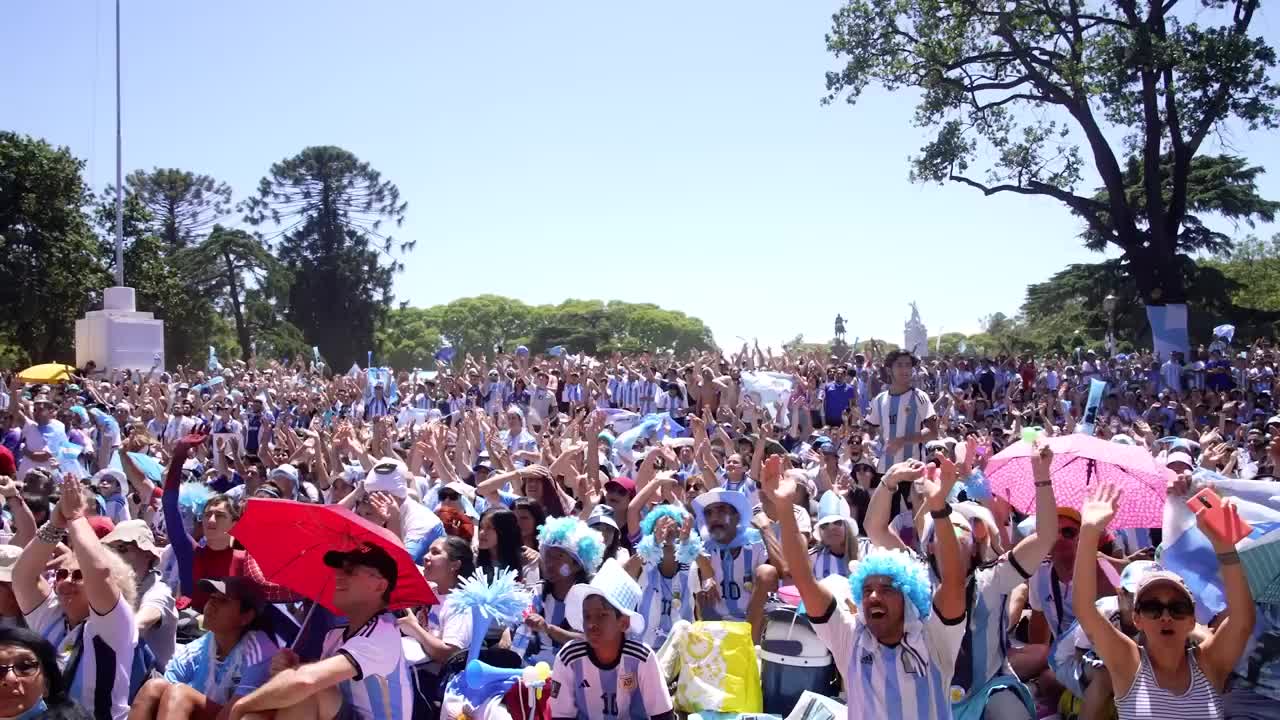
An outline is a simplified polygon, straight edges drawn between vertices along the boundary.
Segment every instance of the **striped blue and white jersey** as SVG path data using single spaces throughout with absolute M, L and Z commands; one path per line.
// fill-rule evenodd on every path
M 278 650 L 277 644 L 261 631 L 252 630 L 245 633 L 222 661 L 217 659 L 213 633 L 206 633 L 198 639 L 180 647 L 164 671 L 164 679 L 171 683 L 191 686 L 216 704 L 224 705 L 233 698 L 245 696 L 262 686 L 270 677 L 271 659 Z
M 543 661 L 550 663 L 562 647 L 545 632 L 532 632 L 522 623 L 513 639 L 512 648 L 523 657 L 527 667 Z M 543 594 L 540 588 L 535 590 L 532 601 L 533 612 L 542 616 L 548 626 L 553 626 L 566 630 L 572 630 L 567 620 L 564 600 L 557 599 L 549 592 Z
M 809 552 L 810 567 L 816 580 L 820 580 L 833 575 L 848 577 L 851 571 L 850 566 L 851 558 L 846 555 L 837 556 L 824 545 L 820 545 Z M 859 538 L 860 544 L 867 539 Z
M 1028 602 L 1031 609 L 1042 613 L 1047 624 L 1052 638 L 1056 641 L 1076 620 L 1072 604 L 1072 584 L 1070 580 L 1062 581 L 1052 567 L 1051 561 L 1044 561 L 1028 582 L 1029 597 Z
M 651 647 L 660 647 L 665 641 L 674 623 L 680 620 L 694 621 L 695 594 L 700 586 L 696 564 L 679 564 L 674 576 L 668 577 L 663 574 L 658 564 L 646 564 L 638 579 L 642 591 L 638 611 L 645 620 L 645 629 L 641 639 Z
M 762 541 L 730 550 L 711 550 L 709 554 L 715 578 L 720 587 L 720 599 L 709 615 L 715 615 L 706 619 L 746 621 L 747 607 L 753 587 L 755 567 L 768 561 L 767 549 Z
M 584 400 L 584 391 L 581 382 L 574 384 L 566 384 L 563 390 L 562 401 L 569 404 L 581 404 Z
M 53 646 L 59 667 L 70 679 L 68 695 L 79 703 L 93 717 L 99 719 L 124 720 L 129 712 L 128 694 L 133 655 L 139 636 L 133 610 L 122 597 L 106 615 L 91 610 L 86 620 L 78 625 L 69 626 L 55 592 L 50 592 L 45 601 L 24 616 L 28 628 L 38 633 Z
M 958 650 L 965 632 L 963 617 L 945 623 L 934 609 L 919 628 L 909 630 L 898 645 L 892 647 L 881 644 L 842 600 L 834 600 L 821 616 L 809 615 L 816 633 L 832 653 L 844 681 L 849 719 L 876 718 L 880 720 L 949 720 L 953 715 L 948 691 Z M 842 595 L 836 590 L 835 598 L 848 597 L 847 589 Z M 840 578 L 832 578 L 825 583 L 842 583 Z
M 726 472 L 722 476 L 722 487 L 726 489 L 744 493 L 747 497 L 749 507 L 756 508 L 759 504 L 759 489 L 756 483 L 748 476 L 744 475 L 743 479 L 736 481 L 730 480 Z
M 571 641 L 557 654 L 552 671 L 550 689 L 551 716 L 558 720 L 573 718 L 584 720 L 617 719 L 638 720 L 668 720 L 673 717 L 673 703 L 655 654 L 647 645 L 625 638 L 619 659 L 611 665 L 602 665 L 595 657 L 588 643 L 582 640 Z
M 912 459 L 923 459 L 924 444 L 916 443 L 905 444 L 894 453 L 888 452 L 888 441 L 916 434 L 924 427 L 925 422 L 936 415 L 934 407 L 927 394 L 917 389 L 910 389 L 896 396 L 887 390 L 877 395 L 872 402 L 867 418 L 868 423 L 879 428 L 882 445 L 879 460 L 879 471 L 884 472 L 894 464 Z
M 503 381 L 494 381 L 486 383 L 484 387 L 484 407 L 487 413 L 491 415 L 495 415 L 499 414 L 503 411 L 504 402 L 510 393 L 512 388 L 510 383 Z
M 660 388 L 656 380 L 640 380 L 636 382 L 637 402 L 638 412 L 643 415 L 655 413 L 657 409 L 657 396 Z
M 373 618 L 358 628 L 343 626 L 332 629 L 326 634 L 321 659 L 342 655 L 349 659 L 356 671 L 355 677 L 339 684 L 345 708 L 349 708 L 358 720 L 410 720 L 413 708 L 412 683 L 404 657 L 400 631 L 393 614 L 384 613 Z
M 966 589 L 971 603 L 968 609 L 964 637 L 957 660 L 950 691 L 953 703 L 963 699 L 975 688 L 981 687 L 998 675 L 1013 675 L 1007 662 L 1008 642 L 1008 599 L 1013 590 L 1028 580 L 1031 574 L 1019 567 L 1012 554 L 1005 554 L 992 564 L 975 570 L 970 579 L 971 587 Z

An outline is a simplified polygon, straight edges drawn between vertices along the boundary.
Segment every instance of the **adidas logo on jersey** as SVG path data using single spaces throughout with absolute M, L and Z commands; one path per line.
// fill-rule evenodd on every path
M 579 687 L 582 688 L 590 688 L 590 686 L 587 680 L 583 679 Z
M 860 659 L 860 664 L 865 665 L 870 665 L 874 664 L 874 656 L 870 653 L 863 653 Z

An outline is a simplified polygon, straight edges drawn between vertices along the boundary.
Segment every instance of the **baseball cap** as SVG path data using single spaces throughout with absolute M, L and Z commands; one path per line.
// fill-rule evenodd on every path
M 616 531 L 620 530 L 614 517 L 614 512 L 612 508 L 606 505 L 597 505 L 592 510 L 587 521 L 588 526 L 593 527 L 600 525 L 605 525 L 614 529 Z
M 265 597 L 257 585 L 242 577 L 229 577 L 218 579 L 201 579 L 198 583 L 199 588 L 209 593 L 218 593 L 237 600 L 241 603 L 242 607 L 252 608 L 257 613 L 261 613 L 265 606 Z
M 268 478 L 273 479 L 277 477 L 282 476 L 290 480 L 293 484 L 297 484 L 299 477 L 299 472 L 293 465 L 286 463 L 276 467 L 270 471 Z
M 620 487 L 630 495 L 634 496 L 636 492 L 636 486 L 634 480 L 628 477 L 619 477 L 615 478 L 612 478 L 604 484 L 607 489 L 610 485 L 614 485 Z
M 1131 594 L 1135 594 L 1144 576 L 1152 571 L 1156 571 L 1161 569 L 1160 565 L 1153 561 L 1135 561 L 1128 564 L 1124 569 L 1120 576 L 1121 584 L 1121 589 Z
M 327 551 L 323 557 L 324 564 L 335 569 L 340 568 L 347 564 L 361 565 L 373 569 L 383 576 L 389 583 L 389 591 L 394 589 L 399 572 L 394 559 L 383 549 L 375 545 L 367 543 L 361 547 L 346 551 Z
M 1139 580 L 1134 593 L 1134 600 L 1135 604 L 1141 601 L 1142 597 L 1155 587 L 1164 586 L 1173 588 L 1194 604 L 1195 598 L 1181 577 L 1175 573 L 1162 569 L 1154 569 L 1143 574 Z
M 1182 463 L 1189 469 L 1194 468 L 1194 461 L 1188 453 L 1184 452 L 1173 452 L 1166 455 L 1165 465 L 1167 468 L 1177 463 Z

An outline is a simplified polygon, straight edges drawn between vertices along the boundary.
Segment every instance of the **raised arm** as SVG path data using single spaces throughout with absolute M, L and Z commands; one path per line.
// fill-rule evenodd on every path
M 1254 630 L 1256 619 L 1256 607 L 1247 578 L 1240 563 L 1240 558 L 1229 538 L 1221 537 L 1208 520 L 1210 510 L 1202 509 L 1196 515 L 1198 528 L 1210 540 L 1216 554 L 1226 594 L 1227 609 L 1220 624 L 1200 645 L 1203 669 L 1218 690 L 1223 691 L 1230 673 L 1241 656 Z M 1223 505 L 1228 527 L 1239 527 L 1241 522 L 1236 506 L 1229 502 Z
M 1032 465 L 1036 496 L 1035 505 L 1035 534 L 1020 541 L 1011 552 L 1018 568 L 1026 572 L 1033 572 L 1052 548 L 1057 539 L 1059 522 L 1050 473 L 1054 454 L 1043 438 L 1036 441 L 1036 453 L 1032 457 Z
M 966 611 L 965 592 L 965 568 L 954 526 L 951 522 L 951 506 L 946 502 L 951 489 L 958 477 L 957 469 L 950 460 L 943 459 L 936 478 L 922 478 L 920 482 L 925 505 L 934 520 L 934 534 L 940 578 L 940 583 L 933 594 L 933 605 L 943 621 L 954 621 L 962 617 Z
M 790 577 L 801 597 L 808 612 L 819 615 L 825 612 L 834 601 L 833 595 L 815 579 L 809 564 L 808 549 L 793 512 L 780 512 L 778 517 L 781 552 L 790 571 Z M 797 470 L 782 471 L 781 457 L 774 457 L 763 467 L 761 492 L 769 498 L 775 507 L 794 506 L 797 493 L 797 485 L 802 475 Z
M 888 471 L 877 488 L 873 491 L 864 520 L 864 527 L 868 536 L 875 545 L 891 549 L 909 549 L 895 533 L 889 529 L 892 498 L 896 491 L 899 483 L 914 481 L 922 476 L 925 468 L 924 464 L 914 459 L 892 466 Z
M 104 615 L 112 611 L 120 600 L 120 591 L 112 581 L 111 572 L 112 564 L 107 556 L 108 551 L 101 543 L 97 535 L 84 516 L 84 497 L 79 480 L 73 475 L 67 475 L 62 482 L 58 511 L 66 526 L 69 542 L 84 578 L 84 587 L 91 609 L 99 615 Z
M 37 530 L 34 516 L 22 498 L 16 483 L 12 478 L 5 476 L 0 476 L 0 497 L 4 498 L 5 505 L 11 512 L 15 528 L 15 533 L 9 544 L 19 547 L 25 547 L 35 535 Z
M 1097 576 L 1096 559 L 1100 538 L 1119 508 L 1120 491 L 1112 485 L 1104 484 L 1097 487 L 1085 502 L 1081 511 L 1081 525 L 1072 584 L 1072 607 L 1078 621 L 1108 670 L 1116 697 L 1128 692 L 1139 667 L 1140 660 L 1138 647 L 1132 640 L 1109 622 L 1097 608 Z

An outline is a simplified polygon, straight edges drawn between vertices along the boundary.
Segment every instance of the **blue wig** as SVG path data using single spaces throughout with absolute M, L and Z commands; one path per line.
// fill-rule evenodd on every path
M 929 617 L 932 604 L 932 588 L 927 567 L 908 552 L 900 549 L 877 548 L 870 551 L 854 568 L 849 577 L 853 601 L 861 609 L 863 586 L 868 577 L 877 576 L 889 577 L 894 588 L 903 594 L 905 599 L 915 608 L 921 621 Z
M 187 482 L 180 485 L 178 502 L 179 508 L 184 515 L 194 518 L 202 518 L 206 501 L 215 493 L 207 485 L 197 482 Z
M 605 544 L 601 533 L 590 528 L 586 523 L 575 517 L 564 517 L 560 518 L 548 518 L 539 532 L 539 547 L 543 549 L 551 547 L 559 548 L 569 553 L 575 558 L 586 573 L 593 574 L 598 570 L 604 559 Z
M 642 539 L 636 547 L 636 552 L 647 562 L 656 564 L 662 561 L 664 550 L 655 543 L 653 532 L 658 521 L 664 517 L 671 518 L 680 528 L 690 516 L 684 509 L 670 505 L 660 505 L 648 513 L 641 522 Z M 687 540 L 676 547 L 676 562 L 683 564 L 691 564 L 703 550 L 703 543 L 701 535 L 693 531 Z

